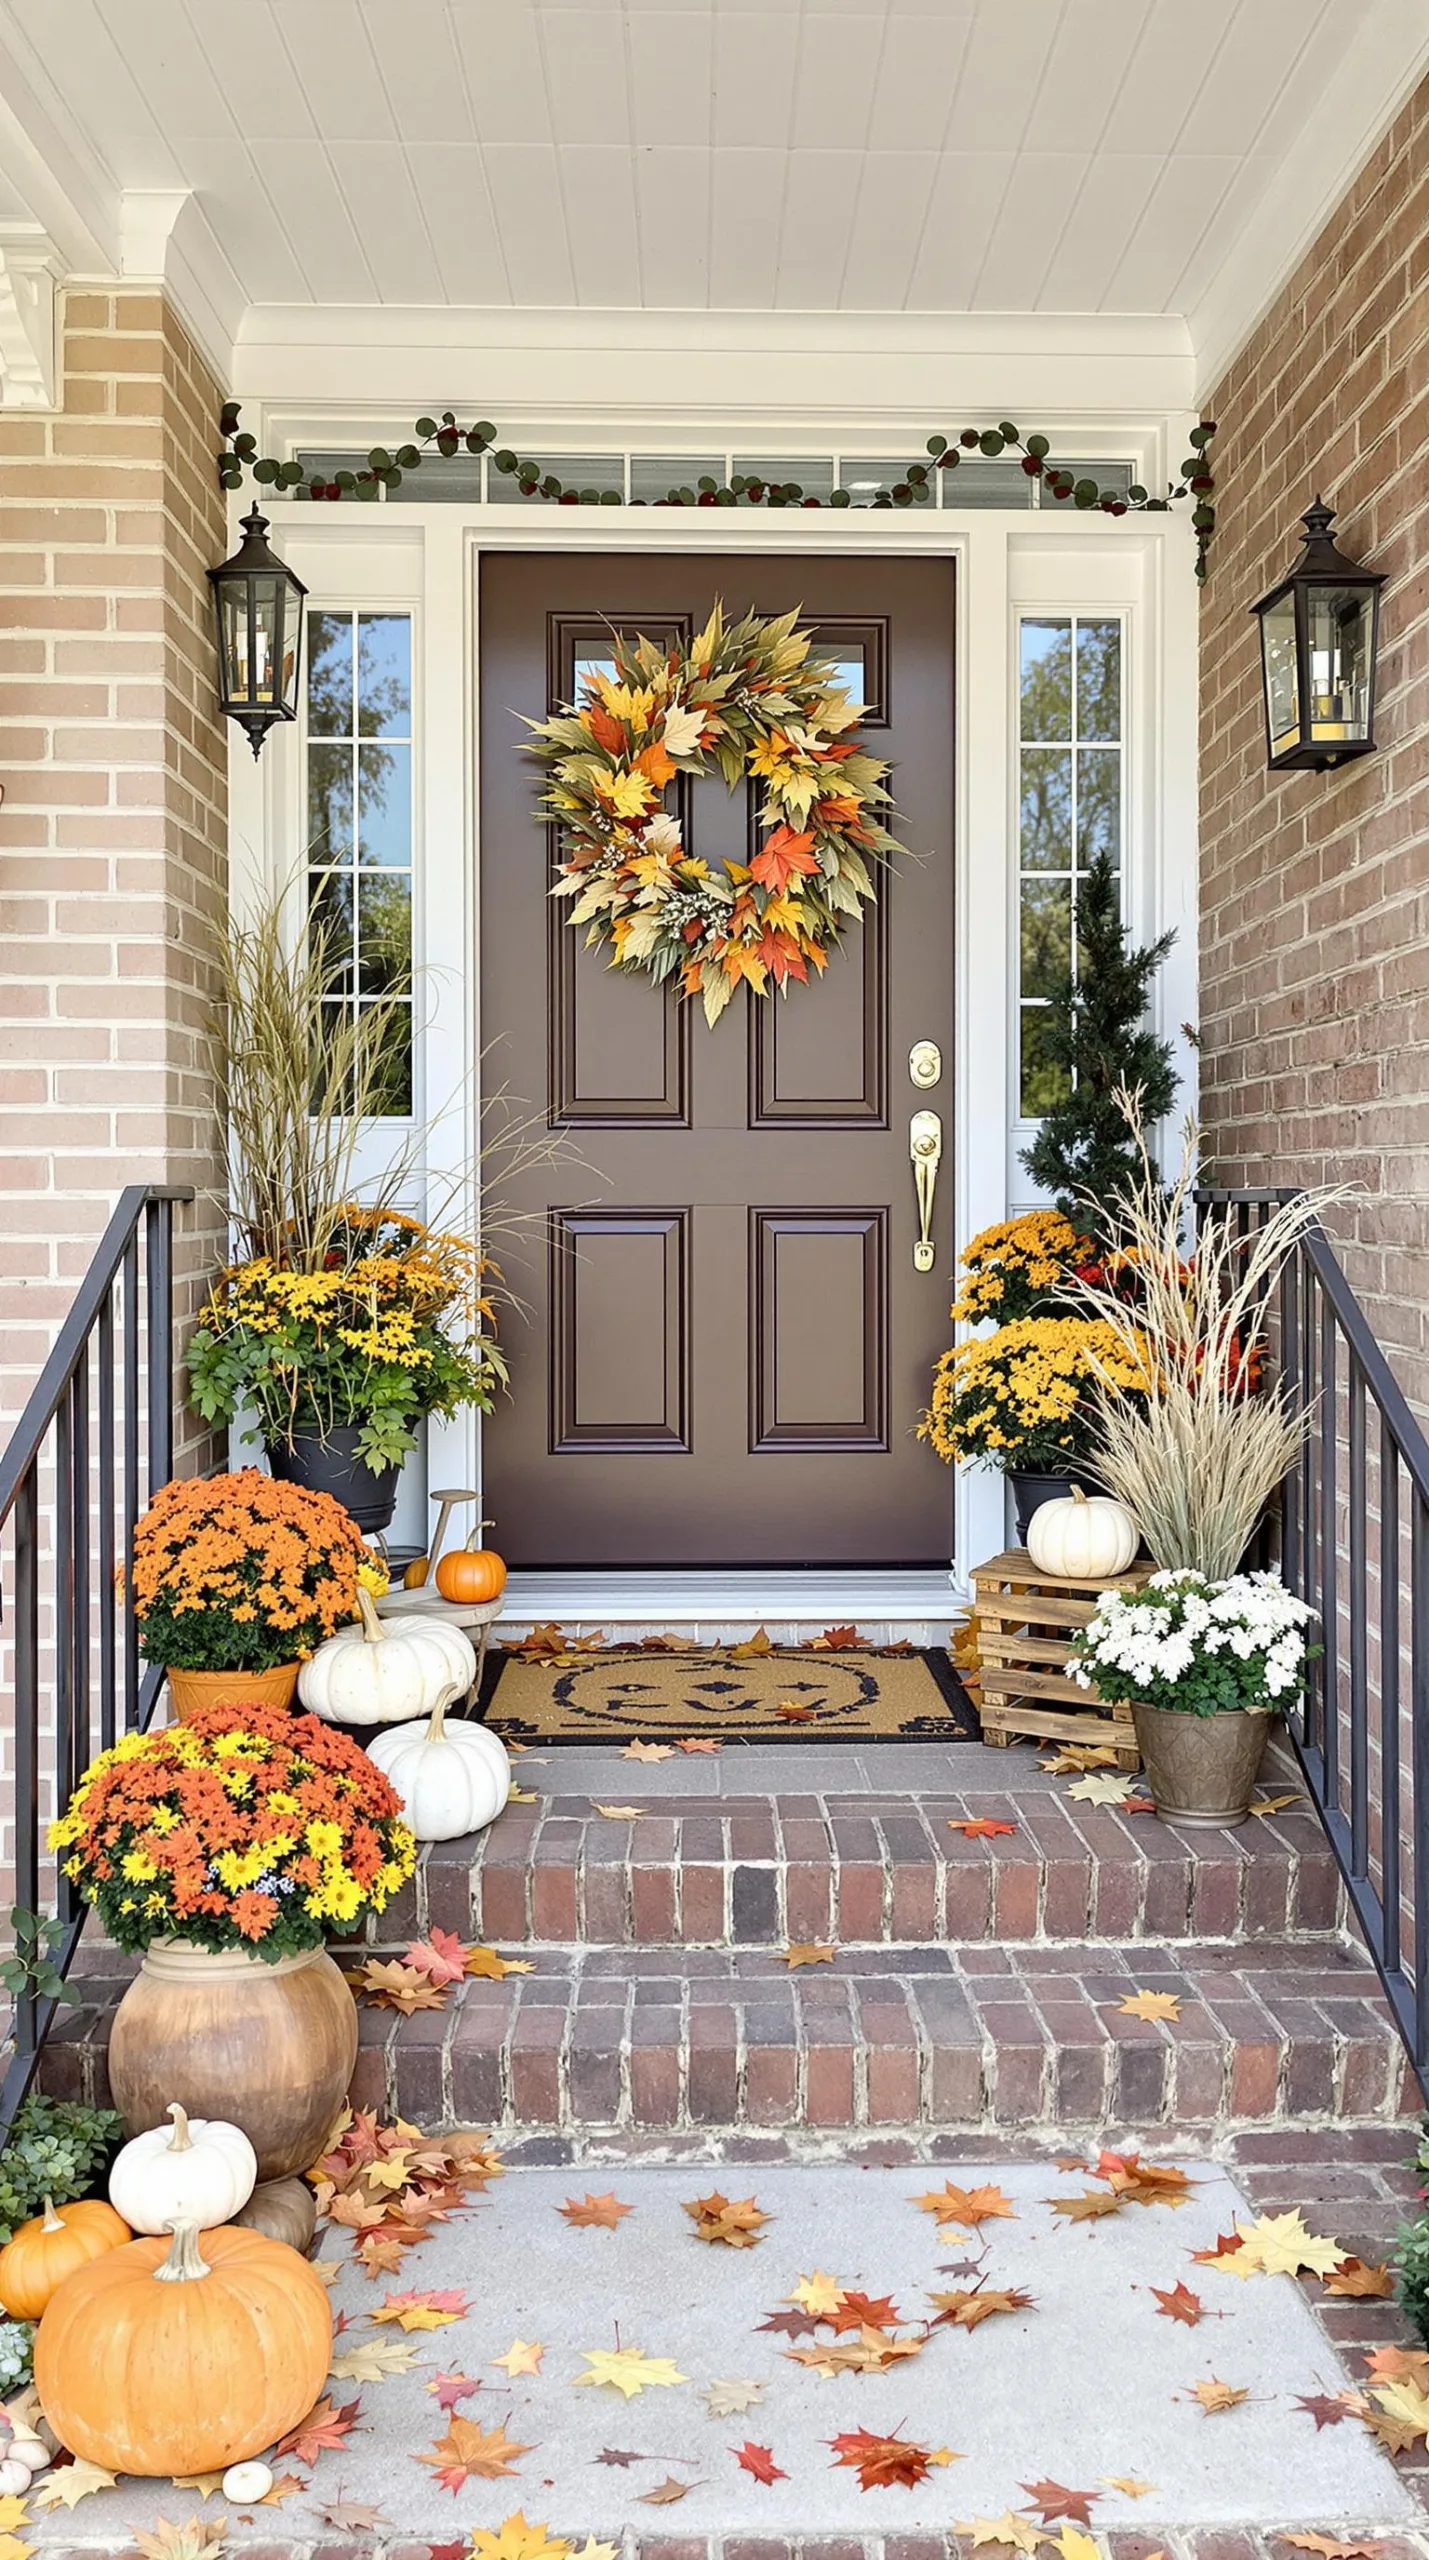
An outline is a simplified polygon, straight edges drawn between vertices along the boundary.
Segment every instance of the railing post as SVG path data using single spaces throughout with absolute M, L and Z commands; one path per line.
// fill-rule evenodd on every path
M 147 1279 L 146 1329 L 148 1393 L 148 1498 L 171 1478 L 173 1454 L 172 1245 L 173 1212 L 171 1200 L 164 1198 L 149 1203 L 146 1239 Z
M 39 1514 L 37 1461 L 32 1460 L 21 1480 L 14 1507 L 15 1539 L 15 1731 L 14 1752 L 15 1896 L 18 1906 L 33 1910 L 38 1903 L 39 1579 Z M 14 2039 L 18 2053 L 32 2052 L 35 2044 L 35 2001 L 28 1988 L 17 1996 L 14 2007 Z

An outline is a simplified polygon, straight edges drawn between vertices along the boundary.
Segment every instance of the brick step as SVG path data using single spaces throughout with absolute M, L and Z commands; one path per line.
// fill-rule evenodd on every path
M 1351 1945 L 1265 1940 L 1238 1948 L 1141 1944 L 1087 1948 L 995 1946 L 842 1947 L 831 1963 L 787 1973 L 765 1950 L 532 1947 L 527 1973 L 464 1982 L 443 2009 L 404 2016 L 363 2004 L 355 2099 L 430 2127 L 453 2121 L 583 2139 L 623 2133 L 914 2130 L 1171 2128 L 1203 2138 L 1241 2127 L 1318 2119 L 1364 2123 L 1412 2112 L 1418 2101 L 1370 1964 Z M 54 2094 L 107 2101 L 107 2022 L 131 1967 L 84 1973 L 85 2006 L 62 2020 L 44 2055 L 42 2084 Z M 1174 2022 L 1146 2022 L 1120 2012 L 1130 1991 L 1172 1991 L 1182 2004 Z
M 372 1944 L 393 1947 L 433 1924 L 499 1945 L 758 1947 L 800 1938 L 895 1945 L 954 1942 L 1121 1943 L 1130 1940 L 1333 1939 L 1342 1924 L 1338 1874 L 1321 1826 L 1307 1805 L 1232 1831 L 1177 1831 L 1150 1818 L 1084 1804 L 1059 1791 L 983 1786 L 933 1794 L 648 1795 L 638 1821 L 611 1821 L 588 1795 L 544 1792 L 534 1805 L 515 1804 L 481 1837 L 430 1846 L 412 1886 L 371 1931 Z M 1012 1834 L 970 1839 L 948 1828 L 950 1819 L 1013 1822 Z M 614 1770 L 613 1800 L 641 1794 L 639 1769 Z

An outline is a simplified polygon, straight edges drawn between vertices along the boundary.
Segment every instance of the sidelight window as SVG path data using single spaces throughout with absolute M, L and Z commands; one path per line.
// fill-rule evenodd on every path
M 1065 1075 L 1046 1052 L 1047 1001 L 1074 961 L 1073 915 L 1078 882 L 1097 853 L 1107 853 L 1120 873 L 1125 825 L 1123 627 L 1121 617 L 1104 614 L 1027 615 L 1019 624 L 1018 823 L 1018 1092 L 1020 1117 L 1037 1119 L 1064 1097 Z
M 395 1002 L 383 1054 L 383 1117 L 405 1117 L 412 1110 L 412 904 L 413 870 L 411 616 L 397 612 L 315 610 L 308 613 L 306 818 L 309 928 L 321 932 L 329 964 L 328 1004 L 335 1016 L 351 1018 Z

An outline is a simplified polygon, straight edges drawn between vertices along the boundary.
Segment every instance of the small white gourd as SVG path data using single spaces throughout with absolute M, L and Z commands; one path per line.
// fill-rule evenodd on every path
M 1123 1505 L 1109 1497 L 1089 1496 L 1075 1484 L 1069 1497 L 1044 1502 L 1033 1514 L 1027 1530 L 1028 1553 L 1038 1571 L 1051 1577 L 1075 1580 L 1104 1580 L 1124 1573 L 1134 1560 L 1139 1542 L 1138 1526 Z
M 31 2476 L 29 2469 L 12 2455 L 0 2460 L 0 2495 L 22 2497 L 28 2494 Z
M 509 1798 L 510 1759 L 501 1740 L 484 1725 L 463 1721 L 447 1726 L 444 1705 L 438 1705 L 427 1724 L 410 1724 L 383 1733 L 367 1745 L 368 1754 L 387 1777 L 402 1800 L 405 1820 L 420 1842 L 458 1838 L 486 1827 L 500 1813 Z
M 230 2503 L 238 2505 L 255 2504 L 265 2497 L 274 2484 L 274 2475 L 270 2467 L 260 2460 L 248 2460 L 233 2465 L 224 2473 L 221 2484 L 223 2496 Z
M 249 2138 L 239 2127 L 220 2120 L 190 2119 L 181 2105 L 174 2103 L 166 2110 L 172 2121 L 136 2136 L 120 2150 L 109 2176 L 110 2201 L 135 2232 L 161 2236 L 177 2221 L 189 2221 L 206 2230 L 228 2222 L 247 2204 L 257 2180 L 257 2157 Z
M 428 1715 L 466 1693 L 476 1677 L 476 1651 L 461 1628 L 436 1616 L 380 1618 L 367 1591 L 358 1589 L 359 1623 L 328 1638 L 302 1666 L 298 1686 L 302 1704 L 322 1719 L 349 1725 L 388 1724 Z
M 28 2476 L 36 2476 L 51 2466 L 52 2457 L 50 2451 L 39 2436 L 17 2431 L 6 2451 L 6 2460 L 21 2466 Z

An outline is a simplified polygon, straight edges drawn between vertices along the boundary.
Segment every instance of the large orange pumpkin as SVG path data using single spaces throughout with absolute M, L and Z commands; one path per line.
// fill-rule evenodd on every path
M 453 1549 L 439 1559 L 435 1569 L 437 1591 L 448 1601 L 466 1604 L 484 1604 L 497 1600 L 504 1588 L 508 1576 L 504 1560 L 493 1549 Z
M 130 2227 L 110 2204 L 100 2199 L 82 2200 L 55 2207 L 47 2196 L 43 2214 L 21 2225 L 0 2254 L 0 2306 L 11 2319 L 38 2320 L 64 2277 L 131 2239 Z
M 111 2251 L 65 2279 L 41 2321 L 35 2344 L 35 2382 L 44 2412 L 60 2442 L 78 2457 L 133 2476 L 159 2476 L 221 2470 L 261 2452 L 298 2423 L 322 2396 L 334 2334 L 327 2292 L 311 2265 L 289 2246 L 249 2230 L 224 2225 L 201 2233 L 185 2223 L 169 2238 L 143 2238 Z

